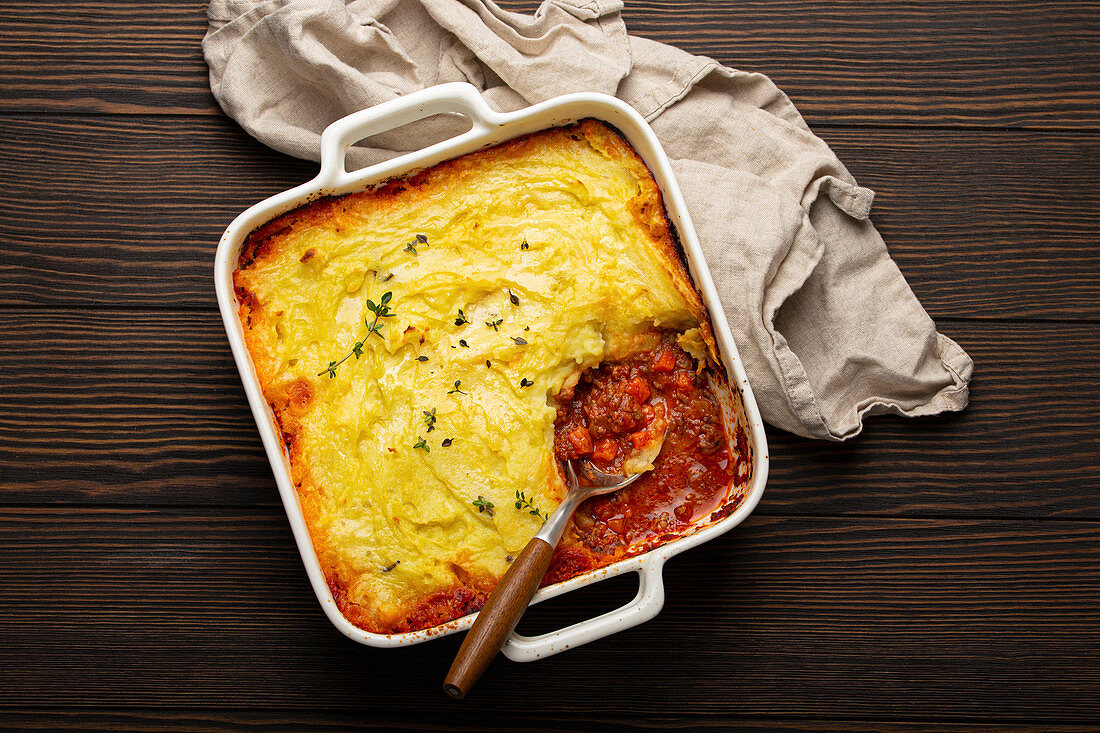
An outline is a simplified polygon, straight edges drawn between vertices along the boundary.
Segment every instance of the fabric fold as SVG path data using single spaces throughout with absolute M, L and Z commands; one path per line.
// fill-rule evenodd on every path
M 803 436 L 840 441 L 859 434 L 866 416 L 885 413 L 913 416 L 964 409 L 973 365 L 967 353 L 938 331 L 907 284 L 869 218 L 875 194 L 857 183 L 824 141 L 814 135 L 787 96 L 765 76 L 724 67 L 713 60 L 626 33 L 619 0 L 546 0 L 533 15 L 506 11 L 488 0 L 211 0 L 210 27 L 203 44 L 212 91 L 224 110 L 261 142 L 290 155 L 317 160 L 322 129 L 342 116 L 427 86 L 463 80 L 479 88 L 490 106 L 505 112 L 573 91 L 600 92 L 617 96 L 646 116 L 671 159 L 762 413 L 770 424 Z M 431 119 L 369 139 L 352 151 L 352 165 L 369 165 L 452 133 L 454 121 Z

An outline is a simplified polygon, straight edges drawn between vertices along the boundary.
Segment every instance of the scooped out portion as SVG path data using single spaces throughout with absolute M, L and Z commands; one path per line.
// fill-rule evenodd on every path
M 726 497 L 737 473 L 736 461 L 731 459 L 722 422 L 721 408 L 709 384 L 705 367 L 678 344 L 678 335 L 671 332 L 649 334 L 649 345 L 620 360 L 604 363 L 581 374 L 576 384 L 561 391 L 555 427 L 555 456 L 558 460 L 585 459 L 607 474 L 646 473 L 629 487 L 585 502 L 573 517 L 578 544 L 599 556 L 626 552 L 633 546 L 681 531 L 716 509 Z M 664 436 L 664 448 L 651 464 L 644 460 L 644 453 Z

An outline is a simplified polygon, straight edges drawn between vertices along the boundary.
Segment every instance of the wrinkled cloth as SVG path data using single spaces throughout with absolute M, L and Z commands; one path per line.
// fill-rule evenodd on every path
M 318 160 L 321 131 L 337 118 L 431 85 L 461 80 L 477 86 L 490 106 L 506 112 L 570 92 L 602 92 L 625 100 L 649 121 L 670 157 L 764 419 L 775 426 L 806 437 L 843 441 L 861 432 L 864 416 L 883 413 L 918 416 L 965 408 L 973 362 L 958 345 L 939 332 L 908 286 L 869 217 L 874 192 L 859 186 L 826 144 L 812 133 L 789 99 L 765 76 L 724 67 L 713 60 L 626 33 L 619 0 L 545 0 L 534 15 L 505 11 L 488 0 L 210 0 L 210 26 L 203 43 L 213 93 L 226 113 L 258 140 L 291 156 Z M 354 150 L 354 165 L 367 165 L 424 145 L 423 132 L 411 127 L 376 136 Z

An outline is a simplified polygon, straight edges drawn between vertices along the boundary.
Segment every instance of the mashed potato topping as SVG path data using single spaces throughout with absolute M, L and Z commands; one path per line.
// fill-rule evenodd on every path
M 475 610 L 543 520 L 560 502 L 564 490 L 554 459 L 555 396 L 583 370 L 652 344 L 654 331 L 686 333 L 684 344 L 713 344 L 701 304 L 681 264 L 656 185 L 641 160 L 614 130 L 593 120 L 506 142 L 360 193 L 317 201 L 273 220 L 252 234 L 243 248 L 235 282 L 251 358 L 289 449 L 291 471 L 322 567 L 344 615 L 366 630 L 384 633 L 428 627 Z

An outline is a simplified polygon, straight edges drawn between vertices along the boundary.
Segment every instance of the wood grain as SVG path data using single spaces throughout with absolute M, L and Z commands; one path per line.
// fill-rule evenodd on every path
M 114 311 L 0 310 L 0 472 L 4 486 L 0 502 L 18 504 L 63 502 L 183 505 L 273 503 L 278 497 L 217 313 Z M 1092 324 L 1007 324 L 973 321 L 941 323 L 977 360 L 972 405 L 961 414 L 918 420 L 873 418 L 864 436 L 842 445 L 806 440 L 770 430 L 772 473 L 759 512 L 1085 518 L 1100 518 L 1100 495 L 1095 490 L 1096 455 L 1100 454 L 1100 393 L 1093 387 L 1100 364 L 1100 328 Z
M 0 109 L 12 111 L 42 111 L 66 113 L 97 113 L 222 114 L 208 88 L 208 73 L 200 45 L 207 26 L 205 3 L 177 1 L 104 3 L 97 0 L 81 0 L 60 5 L 3 2 L 0 6 L 0 72 L 5 93 L 0 96 Z
M 1100 18 L 1100 4 L 1056 2 L 862 2 L 855 0 L 823 3 L 806 0 L 725 0 L 703 3 L 686 0 L 631 0 L 623 15 L 632 34 L 650 37 L 717 60 L 735 68 L 767 74 L 789 95 L 810 123 L 1000 126 L 1096 129 L 1100 114 Z
M 57 6 L 0 2 L 0 456 L 0 730 L 484 730 L 1009 731 L 1018 733 L 1100 731 L 1100 389 L 1100 192 L 1100 2 L 714 0 L 627 0 L 624 16 L 630 31 L 772 77 L 876 199 L 874 220 L 923 305 L 977 361 L 971 406 L 964 413 L 919 420 L 872 418 L 863 437 L 839 446 L 769 431 L 772 472 L 764 500 L 745 525 L 668 563 L 666 608 L 653 622 L 533 665 L 494 664 L 465 704 L 448 700 L 438 689 L 460 636 L 397 651 L 363 648 L 343 638 L 326 620 L 306 580 L 217 315 L 211 279 L 214 248 L 226 224 L 250 204 L 312 177 L 316 166 L 266 150 L 222 115 L 210 92 L 201 49 L 206 7 L 181 0 L 80 0 Z M 518 629 L 538 634 L 620 606 L 637 590 L 631 574 L 531 608 Z M 507 8 L 533 12 L 535 0 L 502 0 Z
M 60 728 L 73 732 L 104 733 L 139 730 L 154 733 L 193 733 L 199 730 L 211 733 L 230 733 L 244 729 L 280 733 L 306 730 L 321 733 L 336 733 L 345 731 L 411 729 L 421 727 L 410 723 L 407 716 L 385 717 L 372 713 L 332 711 L 193 709 L 90 708 L 86 709 L 51 707 L 47 709 L 7 709 L 0 721 L 0 731 L 54 731 Z M 1080 724 L 969 723 L 804 719 L 767 719 L 742 717 L 732 711 L 691 720 L 690 729 L 699 731 L 736 730 L 742 733 L 983 733 L 1096 733 L 1100 727 Z M 687 726 L 677 718 L 629 715 L 616 719 L 592 715 L 583 717 L 561 712 L 534 720 L 522 720 L 522 730 L 543 733 L 571 733 L 578 730 L 623 731 L 684 730 Z M 423 727 L 463 733 L 513 733 L 519 723 L 520 715 L 503 713 L 491 716 L 485 715 L 472 722 L 457 723 L 448 718 L 424 723 Z
M 1100 27 L 1097 2 L 951 2 L 899 3 L 890 1 L 818 3 L 810 0 L 693 2 L 689 0 L 630 0 L 624 15 L 630 32 L 680 46 L 690 52 L 708 55 L 736 68 L 767 74 L 798 104 L 811 123 L 893 124 L 1097 128 L 1100 124 L 1100 82 L 1094 72 L 1100 65 Z M 0 111 L 29 112 L 220 113 L 207 88 L 207 72 L 199 45 L 207 27 L 203 6 L 182 0 L 110 4 L 81 0 L 56 7 L 9 3 L 0 6 L 0 66 L 6 93 L 0 96 Z M 537 3 L 508 3 L 515 9 L 532 11 Z
M 873 219 L 889 250 L 927 310 L 936 317 L 1067 318 L 1100 319 L 1100 189 L 1088 182 L 1100 178 L 1100 136 L 985 131 L 981 132 L 893 130 L 886 132 L 826 128 L 818 132 L 863 185 L 876 190 Z
M 219 505 L 279 500 L 217 312 L 150 315 L 123 311 L 109 313 L 17 312 L 0 310 L 0 473 L 3 477 L 3 501 L 160 502 Z
M 313 177 L 317 164 L 295 160 L 263 148 L 226 120 L 152 118 L 54 119 L 38 118 L 0 119 L 0 172 L 8 186 L 0 202 L 0 305 L 116 305 L 207 309 L 213 306 L 211 267 L 216 244 L 228 222 L 253 203 Z M 822 132 L 864 185 L 878 190 L 874 219 L 913 288 L 933 317 L 1100 318 L 1100 190 L 1093 184 L 1100 175 L 1100 136 L 1021 132 L 917 131 L 831 128 Z
M 667 604 L 660 615 L 646 625 L 532 665 L 505 663 L 491 668 L 465 706 L 446 699 L 437 686 L 460 640 L 455 636 L 402 650 L 359 648 L 331 627 L 311 594 L 281 511 L 264 511 L 109 509 L 0 509 L 0 623 L 6 631 L 0 667 L 19 671 L 0 682 L 0 706 L 117 706 L 210 708 L 231 699 L 234 707 L 357 712 L 373 720 L 443 721 L 460 728 L 483 720 L 560 719 L 565 710 L 575 719 L 705 721 L 760 717 L 909 720 L 1094 723 L 1100 705 L 1100 523 L 761 517 L 672 561 L 666 570 Z
M 122 118 L 95 120 L 71 118 L 58 122 L 46 120 L 8 120 L 0 126 L 0 173 L 9 183 L 9 195 L 0 205 L 0 290 L 0 304 L 43 303 L 82 305 L 116 304 L 207 309 L 214 305 L 212 273 L 214 251 L 222 232 L 235 216 L 259 200 L 311 178 L 318 166 L 274 153 L 254 141 L 227 119 Z

